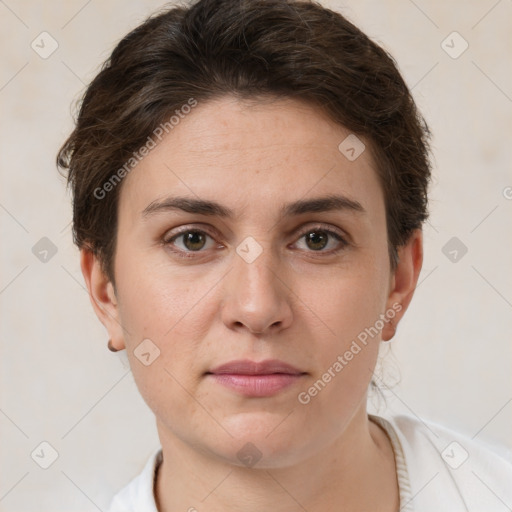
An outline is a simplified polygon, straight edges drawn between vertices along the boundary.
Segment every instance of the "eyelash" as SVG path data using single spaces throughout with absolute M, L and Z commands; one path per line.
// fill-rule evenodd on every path
M 321 250 L 317 251 L 310 250 L 306 252 L 323 254 L 328 255 L 332 255 L 336 254 L 347 247 L 349 244 L 344 237 L 337 232 L 329 228 L 327 228 L 321 225 L 316 225 L 300 233 L 298 239 L 299 240 L 307 234 L 316 231 L 320 231 L 329 235 L 336 239 L 341 245 L 340 247 L 326 251 Z M 172 238 L 164 238 L 162 241 L 163 245 L 171 247 L 174 241 L 181 236 L 187 233 L 200 233 L 208 236 L 213 239 L 214 237 L 207 232 L 206 231 L 194 228 L 187 227 L 172 235 Z M 189 259 L 202 252 L 206 252 L 201 250 L 197 251 L 184 251 L 180 249 L 170 249 L 179 257 Z

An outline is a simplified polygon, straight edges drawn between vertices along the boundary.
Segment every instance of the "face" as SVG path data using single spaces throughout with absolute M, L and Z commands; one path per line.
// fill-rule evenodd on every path
M 156 415 L 160 438 L 177 440 L 202 452 L 241 465 L 239 450 L 250 442 L 262 453 L 260 467 L 280 467 L 301 461 L 334 442 L 357 412 L 366 408 L 366 395 L 382 336 L 392 322 L 396 323 L 408 304 L 411 278 L 399 279 L 390 270 L 384 198 L 368 148 L 352 162 L 337 148 L 350 132 L 333 123 L 313 107 L 294 100 L 249 103 L 228 97 L 196 105 L 126 177 L 120 193 L 118 235 L 115 259 L 116 295 L 112 295 L 111 314 L 103 319 L 117 348 L 126 347 L 134 377 L 142 396 Z

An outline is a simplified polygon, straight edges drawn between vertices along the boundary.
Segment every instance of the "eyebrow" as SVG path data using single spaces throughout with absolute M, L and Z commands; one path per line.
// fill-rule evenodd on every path
M 162 200 L 156 200 L 152 202 L 143 210 L 141 214 L 144 219 L 158 213 L 179 210 L 189 213 L 211 216 L 217 216 L 222 218 L 231 219 L 235 218 L 235 212 L 231 209 L 214 201 L 185 197 L 168 197 Z M 349 211 L 357 213 L 365 214 L 366 212 L 362 205 L 357 201 L 341 195 L 330 195 L 304 200 L 299 200 L 282 206 L 279 213 L 280 218 L 300 215 L 306 213 L 315 213 L 331 211 Z

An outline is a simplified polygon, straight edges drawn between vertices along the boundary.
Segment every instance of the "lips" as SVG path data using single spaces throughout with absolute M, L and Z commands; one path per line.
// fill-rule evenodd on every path
M 274 359 L 258 362 L 247 360 L 237 360 L 226 363 L 216 367 L 208 372 L 207 373 L 220 375 L 221 374 L 254 375 L 265 375 L 278 374 L 299 375 L 305 373 L 291 365 L 282 361 Z
M 248 398 L 261 398 L 270 397 L 298 383 L 306 373 L 301 371 L 293 366 L 280 360 L 266 360 L 261 362 L 257 362 L 248 360 L 235 360 L 216 367 L 206 373 L 206 376 L 230 391 Z

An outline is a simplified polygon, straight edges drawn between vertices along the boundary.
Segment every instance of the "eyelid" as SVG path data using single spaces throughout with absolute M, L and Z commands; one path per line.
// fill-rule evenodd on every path
M 161 239 L 165 242 L 168 242 L 180 235 L 185 233 L 192 232 L 199 232 L 204 233 L 213 238 L 218 234 L 212 234 L 213 228 L 207 225 L 195 224 L 191 225 L 186 225 L 178 227 L 176 231 L 171 234 L 173 235 L 168 236 L 168 232 L 175 230 L 168 230 Z
M 347 243 L 348 243 L 347 239 L 348 235 L 343 231 L 333 226 L 326 224 L 318 223 L 314 223 L 308 226 L 300 231 L 300 237 L 312 231 L 318 230 L 319 231 L 324 231 L 328 233 L 336 235 L 342 239 Z

